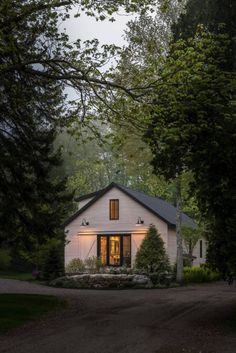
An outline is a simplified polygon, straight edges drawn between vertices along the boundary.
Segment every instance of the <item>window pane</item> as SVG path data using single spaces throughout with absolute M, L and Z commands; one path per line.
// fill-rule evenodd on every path
M 110 236 L 109 245 L 110 249 L 109 250 L 109 264 L 112 265 L 119 266 L 120 264 L 120 237 L 118 236 Z
M 128 266 L 128 267 L 131 266 L 131 237 L 129 236 L 123 236 L 123 265 Z
M 119 200 L 110 200 L 110 220 L 118 220 L 119 218 Z
M 103 236 L 100 239 L 100 256 L 102 265 L 107 265 L 107 237 Z

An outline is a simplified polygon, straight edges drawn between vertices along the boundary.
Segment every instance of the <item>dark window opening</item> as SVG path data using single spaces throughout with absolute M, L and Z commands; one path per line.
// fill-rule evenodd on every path
M 200 240 L 200 258 L 204 257 L 202 256 L 203 254 L 202 244 L 202 240 Z
M 119 220 L 119 200 L 117 199 L 111 199 L 110 202 L 110 220 Z

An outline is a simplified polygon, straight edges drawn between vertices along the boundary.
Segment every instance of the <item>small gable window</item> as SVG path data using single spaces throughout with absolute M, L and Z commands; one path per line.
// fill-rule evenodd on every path
M 110 202 L 109 206 L 110 220 L 119 220 L 119 200 L 117 199 L 111 199 Z

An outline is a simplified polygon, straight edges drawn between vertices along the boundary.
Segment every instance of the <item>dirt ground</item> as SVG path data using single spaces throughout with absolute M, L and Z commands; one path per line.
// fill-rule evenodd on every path
M 229 286 L 225 283 L 218 283 L 159 290 L 126 290 L 116 291 L 74 290 L 56 289 L 14 280 L 6 280 L 0 279 L 0 292 L 37 293 L 53 294 L 66 298 L 70 304 L 67 309 L 56 313 L 45 319 L 31 323 L 5 336 L 0 336 L 0 353 L 119 353 L 236 353 L 236 336 L 226 330 L 222 326 L 223 319 L 227 318 L 232 312 L 236 312 L 236 285 Z

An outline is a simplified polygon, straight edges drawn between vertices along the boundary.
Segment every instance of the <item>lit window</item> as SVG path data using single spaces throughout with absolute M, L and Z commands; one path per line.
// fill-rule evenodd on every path
M 117 235 L 114 234 L 110 235 L 97 235 L 97 255 L 100 259 L 103 266 L 122 266 L 131 267 L 131 235 L 125 234 L 121 234 Z
M 119 218 L 119 200 L 117 199 L 111 199 L 110 202 L 110 220 L 118 220 Z

